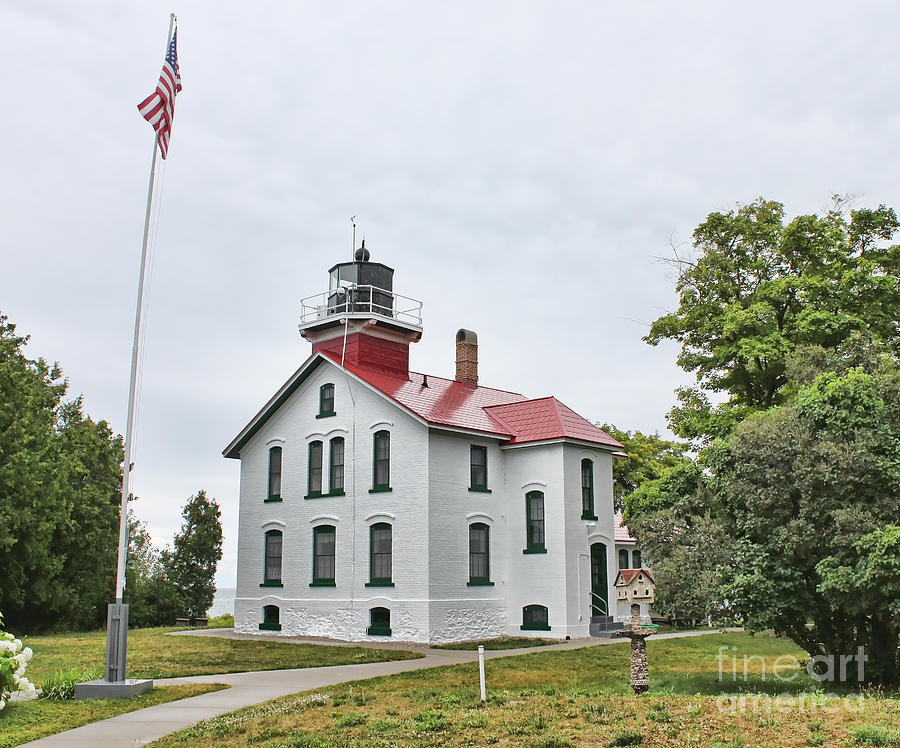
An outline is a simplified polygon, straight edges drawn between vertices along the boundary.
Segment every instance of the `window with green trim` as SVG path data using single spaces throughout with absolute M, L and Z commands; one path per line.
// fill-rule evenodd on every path
M 391 636 L 390 619 L 390 610 L 383 607 L 370 608 L 370 625 L 365 632 L 369 635 L 384 636 Z
M 308 475 L 308 496 L 313 497 L 321 496 L 322 486 L 323 443 L 319 441 L 314 441 L 309 444 Z
M 334 526 L 322 525 L 313 528 L 313 577 L 312 586 L 335 586 L 335 549 L 336 531 Z
M 329 493 L 339 495 L 344 493 L 344 449 L 345 443 L 343 437 L 335 437 L 330 442 L 330 459 L 329 482 Z
M 264 581 L 261 586 L 281 586 L 282 564 L 282 532 L 277 530 L 270 530 L 265 533 L 264 554 Z
M 269 453 L 268 486 L 268 495 L 267 500 L 273 501 L 281 499 L 282 467 L 282 448 L 278 446 L 270 448 Z
M 490 581 L 490 527 L 483 523 L 474 523 L 469 526 L 469 586 L 492 585 Z
M 582 494 L 582 519 L 598 520 L 594 510 L 594 479 L 593 462 L 589 459 L 582 459 L 581 464 Z
M 389 490 L 390 486 L 390 433 L 387 431 L 380 431 L 374 434 L 374 455 L 373 478 L 373 490 Z
M 618 565 L 620 570 L 632 568 L 629 565 L 629 554 L 627 549 L 620 549 L 618 552 Z
M 335 404 L 334 397 L 335 392 L 333 383 L 328 383 L 320 386 L 320 392 L 319 413 L 317 417 L 326 417 L 335 415 L 334 404 Z
M 263 607 L 263 620 L 259 625 L 259 630 L 281 631 L 280 618 L 280 610 L 278 606 L 274 605 L 267 605 Z
M 528 605 L 523 607 L 523 622 L 521 626 L 521 630 L 543 630 L 548 631 L 550 630 L 548 614 L 548 608 L 541 605 Z
M 540 553 L 546 551 L 545 542 L 544 511 L 544 494 L 538 490 L 526 493 L 526 544 L 525 553 Z
M 479 445 L 470 445 L 470 490 L 475 491 L 487 491 L 487 447 Z
M 366 585 L 373 586 L 393 586 L 392 579 L 392 528 L 390 524 L 384 523 L 376 523 L 370 527 L 370 580 Z

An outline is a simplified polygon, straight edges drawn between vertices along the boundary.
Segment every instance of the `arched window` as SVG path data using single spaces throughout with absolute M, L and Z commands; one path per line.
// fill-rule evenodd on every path
M 322 525 L 313 528 L 313 580 L 310 586 L 335 586 L 335 547 L 336 532 L 334 526 Z
M 618 566 L 620 570 L 630 568 L 629 563 L 629 554 L 627 549 L 620 549 L 618 552 Z
M 320 441 L 314 441 L 309 444 L 308 459 L 308 493 L 307 498 L 314 498 L 322 495 L 322 473 L 323 451 L 323 443 Z
M 259 630 L 281 631 L 280 618 L 280 610 L 278 606 L 274 605 L 267 605 L 263 607 L 263 619 L 259 626 Z
M 538 490 L 526 493 L 526 547 L 523 553 L 546 553 L 544 523 L 544 494 Z
M 374 443 L 373 492 L 384 491 L 390 491 L 390 432 L 384 430 L 374 433 Z
M 383 607 L 370 608 L 370 625 L 365 632 L 369 635 L 380 636 L 391 636 L 390 619 L 390 610 Z
M 642 569 L 642 555 L 640 550 L 634 550 L 632 553 L 633 564 L 633 568 L 638 569 Z
M 370 527 L 370 580 L 365 586 L 394 586 L 392 579 L 392 528 L 390 524 L 384 523 L 376 523 Z
M 269 449 L 268 484 L 268 501 L 281 501 L 282 468 L 282 449 L 279 445 Z
M 335 437 L 330 442 L 330 460 L 329 483 L 329 495 L 344 495 L 344 447 L 345 445 L 343 437 Z
M 320 392 L 319 413 L 316 418 L 330 417 L 335 415 L 334 404 L 334 384 L 328 383 L 320 386 Z
M 494 584 L 490 581 L 490 528 L 484 523 L 474 523 L 469 526 L 469 586 L 489 586 Z
M 278 530 L 270 530 L 265 533 L 264 564 L 264 582 L 259 586 L 283 586 L 281 577 L 282 567 L 282 532 Z
M 549 631 L 550 627 L 548 621 L 548 608 L 541 605 L 528 605 L 523 607 L 523 622 L 520 628 L 522 630 L 538 630 Z
M 582 498 L 582 519 L 589 520 L 597 520 L 594 508 L 594 479 L 593 462 L 589 459 L 582 459 L 581 464 Z

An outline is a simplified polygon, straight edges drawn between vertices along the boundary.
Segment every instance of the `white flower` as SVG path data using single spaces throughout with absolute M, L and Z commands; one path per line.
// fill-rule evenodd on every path
M 21 640 L 16 638 L 17 639 L 13 639 L 13 643 L 17 652 L 22 649 L 22 644 Z
M 1 710 L 5 707 L 6 703 L 4 699 L 0 698 L 0 710 Z
M 25 657 L 26 662 L 31 660 L 33 656 L 33 650 L 29 647 L 25 647 L 25 648 L 22 653 Z

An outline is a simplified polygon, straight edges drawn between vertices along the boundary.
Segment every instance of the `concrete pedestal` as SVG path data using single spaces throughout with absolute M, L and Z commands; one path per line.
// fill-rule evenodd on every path
M 75 699 L 110 698 L 128 698 L 145 692 L 151 689 L 153 685 L 153 681 L 149 679 L 128 679 L 121 681 L 109 681 L 100 679 L 76 684 L 75 689 Z

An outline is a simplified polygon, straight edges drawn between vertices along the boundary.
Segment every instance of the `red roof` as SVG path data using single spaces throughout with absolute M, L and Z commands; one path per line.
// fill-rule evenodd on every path
M 622 445 L 552 396 L 540 399 L 528 400 L 510 404 L 489 406 L 485 408 L 490 416 L 497 421 L 501 429 L 514 435 L 509 443 L 513 444 L 563 438 L 568 438 L 597 443 L 620 449 Z
M 408 374 L 360 367 L 345 361 L 342 368 L 427 423 L 484 433 L 501 439 L 510 445 L 565 438 L 598 444 L 619 451 L 623 446 L 553 397 L 529 400 L 521 394 L 413 372 Z M 308 359 L 279 390 L 223 452 L 226 457 L 238 458 L 242 447 L 302 383 L 316 366 L 326 359 L 340 368 L 340 355 L 332 351 L 320 350 Z
M 654 582 L 653 578 L 649 570 L 641 568 L 643 569 L 623 569 L 619 571 L 615 584 L 615 586 L 623 586 L 629 584 L 639 573 L 643 573 L 650 581 L 651 583 Z
M 380 392 L 417 415 L 429 423 L 482 432 L 507 438 L 509 444 L 515 444 L 561 438 L 568 438 L 595 443 L 621 450 L 622 445 L 559 401 L 552 397 L 530 400 L 521 394 L 482 386 L 477 386 L 440 377 L 411 372 L 408 377 L 349 365 L 345 363 L 344 368 Z M 331 352 L 320 352 L 339 365 L 339 358 Z
M 623 516 L 621 512 L 617 512 L 615 515 L 615 542 L 630 543 L 637 543 L 636 539 L 630 535 L 630 531 L 623 521 Z

